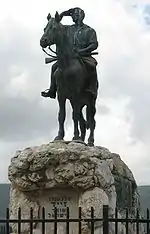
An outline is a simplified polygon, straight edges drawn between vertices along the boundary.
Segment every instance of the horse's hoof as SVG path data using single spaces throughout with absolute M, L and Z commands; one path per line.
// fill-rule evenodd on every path
M 94 141 L 92 141 L 88 140 L 88 146 L 92 146 L 90 147 L 94 146 Z
M 54 141 L 63 141 L 63 137 L 59 136 L 56 136 L 54 139 Z
M 94 145 L 94 143 L 88 143 L 88 146 L 93 147 Z
M 78 143 L 82 144 L 87 145 L 80 137 L 77 138 L 73 137 L 72 141 L 76 143 Z
M 72 141 L 82 141 L 81 137 L 74 137 L 73 136 Z
M 93 143 L 89 143 L 88 145 L 89 147 L 93 147 L 95 145 Z

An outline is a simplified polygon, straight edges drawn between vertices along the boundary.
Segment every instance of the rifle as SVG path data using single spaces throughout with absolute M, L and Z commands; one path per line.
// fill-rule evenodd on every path
M 89 53 L 81 53 L 81 55 L 79 56 L 84 57 L 82 56 L 88 57 L 94 55 L 98 55 L 98 52 L 93 52 Z
M 47 64 L 52 62 L 57 61 L 57 58 L 45 58 L 45 64 Z

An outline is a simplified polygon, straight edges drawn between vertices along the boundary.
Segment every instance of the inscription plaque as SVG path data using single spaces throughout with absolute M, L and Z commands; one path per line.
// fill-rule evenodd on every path
M 69 207 L 69 212 L 70 218 L 77 218 L 78 216 L 78 193 L 72 189 L 66 189 L 62 190 L 56 189 L 58 190 L 49 190 L 45 191 L 41 194 L 40 195 L 38 200 L 41 207 L 45 207 L 45 214 L 46 218 L 54 219 L 54 211 L 56 207 L 57 209 L 57 218 L 60 219 L 65 219 L 67 214 L 67 207 Z M 57 234 L 66 234 L 66 223 L 62 222 L 59 222 L 57 225 Z M 76 234 L 78 231 L 78 224 L 76 223 L 70 223 L 70 228 L 69 233 L 72 234 Z M 46 234 L 50 233 L 54 233 L 54 223 L 47 223 L 46 226 Z M 39 227 L 41 230 L 41 226 L 39 223 Z
M 66 218 L 67 211 L 67 207 L 69 207 L 69 202 L 71 201 L 71 197 L 65 196 L 59 196 L 61 197 L 55 196 L 50 196 L 49 199 L 49 201 L 52 206 L 52 209 L 49 213 L 48 211 L 48 216 L 49 218 L 53 218 L 54 216 L 54 211 L 56 207 L 57 209 L 57 218 Z

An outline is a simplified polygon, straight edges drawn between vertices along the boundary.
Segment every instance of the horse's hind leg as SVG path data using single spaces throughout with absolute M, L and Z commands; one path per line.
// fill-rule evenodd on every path
M 81 139 L 84 143 L 86 132 L 86 122 L 83 116 L 82 109 L 81 107 L 80 112 L 80 118 L 79 122 L 81 133 Z
M 95 118 L 93 117 L 95 117 L 96 109 L 95 105 L 96 101 L 97 100 L 93 97 L 92 96 L 90 103 L 89 101 L 88 110 L 89 126 L 90 130 L 90 134 L 88 140 L 88 145 L 93 146 L 94 144 L 94 132 L 96 124 Z
M 90 146 L 94 146 L 94 132 L 96 124 L 96 122 L 94 118 L 90 127 L 90 135 L 88 139 L 88 145 Z
M 58 134 L 55 138 L 55 140 L 63 140 L 65 134 L 64 127 L 64 123 L 66 115 L 66 108 L 65 110 L 66 99 L 64 98 L 59 98 L 58 96 L 59 108 L 58 118 L 59 126 Z

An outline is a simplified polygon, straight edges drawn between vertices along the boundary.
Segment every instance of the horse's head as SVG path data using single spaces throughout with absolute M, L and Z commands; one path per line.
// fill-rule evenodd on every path
M 59 38 L 59 34 L 57 33 L 59 33 L 62 26 L 60 22 L 61 18 L 59 14 L 58 15 L 58 11 L 57 13 L 56 11 L 55 18 L 52 18 L 49 13 L 48 18 L 48 22 L 45 28 L 44 29 L 44 33 L 40 40 L 40 44 L 42 48 L 47 48 L 45 47 L 50 46 L 57 43 L 57 38 Z

